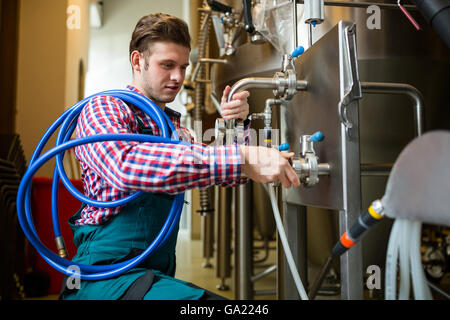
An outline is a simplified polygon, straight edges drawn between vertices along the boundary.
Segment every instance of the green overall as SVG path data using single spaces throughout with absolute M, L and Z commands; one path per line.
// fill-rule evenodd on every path
M 144 195 L 124 206 L 118 214 L 102 225 L 75 225 L 75 221 L 81 217 L 81 209 L 68 220 L 74 235 L 74 243 L 78 248 L 77 252 L 72 261 L 82 264 L 95 265 L 113 264 L 127 260 L 140 254 L 150 245 L 160 231 L 168 215 L 173 202 L 173 197 L 168 195 L 151 193 L 144 193 Z M 108 300 L 123 299 L 127 294 L 129 288 L 135 286 L 137 282 L 143 279 L 147 282 L 144 294 L 136 299 L 153 300 L 195 300 L 200 299 L 206 291 L 186 282 L 174 278 L 176 265 L 175 256 L 175 250 L 178 232 L 178 224 L 165 244 L 148 257 L 143 263 L 120 276 L 104 280 L 93 281 L 81 280 L 81 288 L 69 290 L 65 284 L 59 299 L 83 299 Z M 144 128 L 140 120 L 141 133 L 147 133 L 148 129 Z M 146 277 L 151 274 L 150 279 Z

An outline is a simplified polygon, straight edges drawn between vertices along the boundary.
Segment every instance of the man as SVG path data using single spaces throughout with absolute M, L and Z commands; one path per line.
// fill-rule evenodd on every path
M 246 181 L 242 175 L 259 182 L 279 181 L 286 187 L 299 184 L 298 178 L 286 159 L 294 154 L 283 155 L 276 150 L 266 150 L 264 161 L 258 160 L 249 163 L 250 154 L 260 151 L 259 147 L 231 145 L 210 147 L 202 144 L 184 145 L 117 141 L 85 145 L 76 148 L 76 155 L 81 165 L 83 181 L 86 195 L 96 200 L 109 201 L 120 199 L 138 190 L 145 191 L 144 195 L 124 206 L 113 208 L 82 207 L 69 221 L 74 233 L 74 243 L 79 247 L 73 262 L 92 265 L 115 264 L 137 256 L 147 248 L 159 232 L 167 217 L 173 201 L 173 195 L 194 188 L 204 188 L 212 185 L 235 186 Z M 135 27 L 130 45 L 130 60 L 133 72 L 133 80 L 128 89 L 148 97 L 168 115 L 179 135 L 185 141 L 194 142 L 188 131 L 180 126 L 180 114 L 168 108 L 166 104 L 173 101 L 181 88 L 189 62 L 190 38 L 186 23 L 175 17 L 165 14 L 152 14 L 142 18 Z M 137 267 L 119 277 L 97 281 L 81 281 L 81 288 L 70 290 L 65 286 L 60 299 L 214 299 L 220 297 L 188 283 L 175 279 L 175 249 L 178 229 L 175 229 L 164 245 Z M 137 133 L 161 135 L 159 129 L 150 117 L 134 106 L 110 96 L 99 96 L 92 99 L 84 108 L 80 115 L 76 131 L 78 137 L 109 133 Z M 245 91 L 235 94 L 230 102 L 225 101 L 231 87 L 224 89 L 222 101 L 222 116 L 226 119 L 247 119 L 249 108 L 247 101 L 249 93 Z

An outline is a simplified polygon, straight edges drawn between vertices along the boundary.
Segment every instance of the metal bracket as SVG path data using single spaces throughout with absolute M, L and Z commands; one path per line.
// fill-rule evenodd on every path
M 340 74 L 343 93 L 342 98 L 338 105 L 338 111 L 340 120 L 345 127 L 347 133 L 353 128 L 353 124 L 349 119 L 347 115 L 347 109 L 353 101 L 362 98 L 362 94 L 358 71 L 356 47 L 356 25 L 352 25 L 351 27 L 345 27 L 343 37 L 340 41 L 340 59 L 342 59 L 342 65 Z
M 348 120 L 347 113 L 347 107 L 350 103 L 350 102 L 354 100 L 351 96 L 351 92 L 347 92 L 344 97 L 338 104 L 338 112 L 340 120 L 344 125 L 345 126 L 347 131 L 353 128 L 353 124 L 352 122 Z

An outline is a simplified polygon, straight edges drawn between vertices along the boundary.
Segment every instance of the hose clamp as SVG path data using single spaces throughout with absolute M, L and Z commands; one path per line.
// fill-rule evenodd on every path
M 297 81 L 296 74 L 294 70 L 289 68 L 283 72 L 276 72 L 274 76 L 274 80 L 276 84 L 276 89 L 273 90 L 274 96 L 286 100 L 290 100 L 297 92 Z

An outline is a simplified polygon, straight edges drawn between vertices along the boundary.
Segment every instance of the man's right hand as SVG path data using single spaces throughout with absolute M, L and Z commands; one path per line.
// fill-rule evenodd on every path
M 242 164 L 241 170 L 246 176 L 248 178 L 256 182 L 264 183 L 275 182 L 279 182 L 286 188 L 290 188 L 291 186 L 298 187 L 300 186 L 300 181 L 295 171 L 289 163 L 288 159 L 293 157 L 294 153 L 289 153 L 281 152 L 273 148 L 270 148 L 258 146 L 249 146 L 241 145 L 240 148 Z

